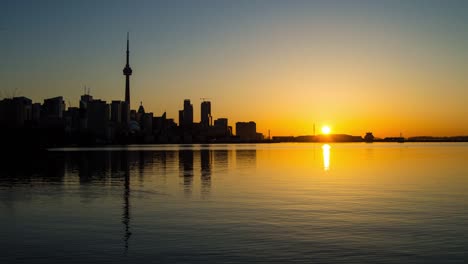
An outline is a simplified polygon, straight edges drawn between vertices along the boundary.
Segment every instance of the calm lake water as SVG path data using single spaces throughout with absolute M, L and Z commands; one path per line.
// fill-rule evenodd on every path
M 38 154 L 31 153 L 4 159 L 0 172 L 0 263 L 301 263 L 468 263 L 468 143 L 374 143 L 340 144 L 179 145 L 114 147 L 95 149 L 60 149 Z

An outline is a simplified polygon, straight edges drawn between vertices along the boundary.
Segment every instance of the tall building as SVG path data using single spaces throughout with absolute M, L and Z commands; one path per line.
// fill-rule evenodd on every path
M 212 118 L 211 113 L 211 103 L 208 101 L 203 101 L 201 104 L 201 125 L 204 127 L 208 127 L 212 125 L 211 122 Z
M 91 102 L 92 100 L 93 102 L 93 97 L 89 94 L 85 94 L 81 96 L 80 101 L 80 108 L 85 108 L 87 107 L 87 103 Z
M 63 118 L 63 114 L 65 110 L 65 103 L 62 96 L 58 96 L 58 97 L 51 98 L 49 99 L 45 99 L 42 108 L 43 113 L 40 115 L 43 116 L 49 119 L 61 119 Z
M 136 121 L 141 123 L 142 118 L 145 114 L 146 113 L 143 105 L 141 101 L 140 104 L 140 105 L 136 114 Z
M 95 99 L 87 104 L 87 110 L 88 117 L 87 124 L 87 129 L 95 135 L 101 138 L 107 138 L 108 134 L 108 129 L 110 117 L 109 105 L 104 101 Z
M 138 118 L 137 119 L 140 124 L 141 130 L 146 137 L 148 137 L 152 135 L 153 131 L 153 113 L 146 113 L 142 103 L 141 104 L 139 108 L 137 114 Z M 152 141 L 152 139 L 147 138 L 148 141 Z
M 252 121 L 248 122 L 237 122 L 236 125 L 236 135 L 242 140 L 257 140 L 258 138 L 256 130 L 256 123 Z
M 189 128 L 192 127 L 193 123 L 193 105 L 191 104 L 189 99 L 185 99 L 184 102 L 183 117 L 182 124 L 185 128 Z
M 84 130 L 87 129 L 88 125 L 88 105 L 93 101 L 93 97 L 92 96 L 88 94 L 81 95 L 79 107 L 80 119 L 80 128 Z
M 32 120 L 32 100 L 25 97 L 16 97 L 12 98 L 7 98 L 0 101 L 0 121 L 1 125 L 19 127 L 21 127 Z
M 130 108 L 129 104 L 124 101 L 122 101 L 121 104 L 121 117 L 122 123 L 127 124 L 129 124 L 130 120 Z
M 214 126 L 217 127 L 223 128 L 227 130 L 228 128 L 228 119 L 226 118 L 219 118 L 214 121 Z
M 32 106 L 32 120 L 35 125 L 39 124 L 41 115 L 41 104 L 39 103 L 33 103 Z
M 219 118 L 215 120 L 214 119 L 214 124 L 213 128 L 217 131 L 217 135 L 222 136 L 228 137 L 232 136 L 232 127 L 228 126 L 228 119 L 226 118 Z
M 184 117 L 184 112 L 183 110 L 179 110 L 179 126 L 183 126 L 184 122 L 183 115 Z
M 68 107 L 68 108 L 64 113 L 65 127 L 65 131 L 68 133 L 73 133 L 79 130 L 80 126 L 80 109 L 76 107 Z
M 123 102 L 114 100 L 114 101 L 111 102 L 111 121 L 118 124 L 122 122 L 122 108 Z
M 126 77 L 125 94 L 125 101 L 128 106 L 129 110 L 130 108 L 130 77 L 132 74 L 132 70 L 129 64 L 129 35 L 127 31 L 127 41 L 126 60 L 126 65 L 124 69 L 123 70 L 123 75 L 127 76 Z

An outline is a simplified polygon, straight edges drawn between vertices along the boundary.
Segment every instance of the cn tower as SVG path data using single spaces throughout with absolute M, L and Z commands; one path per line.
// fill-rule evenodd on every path
M 130 75 L 132 75 L 132 69 L 130 68 L 129 61 L 129 34 L 127 31 L 127 41 L 126 60 L 126 64 L 124 69 L 123 70 L 123 75 L 127 76 L 126 77 L 125 94 L 125 101 L 128 107 L 128 109 L 132 109 L 130 107 Z

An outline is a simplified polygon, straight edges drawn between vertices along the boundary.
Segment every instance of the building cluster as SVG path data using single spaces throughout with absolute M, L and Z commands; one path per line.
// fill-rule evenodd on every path
M 47 144 L 85 144 L 154 143 L 191 143 L 220 142 L 250 142 L 262 140 L 263 136 L 256 132 L 256 124 L 252 122 L 236 122 L 236 131 L 237 135 L 233 135 L 232 127 L 228 123 L 228 118 L 219 118 L 213 121 L 211 110 L 211 102 L 206 100 L 201 103 L 201 119 L 199 123 L 194 122 L 193 107 L 189 99 L 184 100 L 183 109 L 179 111 L 179 125 L 174 120 L 166 117 L 166 113 L 155 117 L 153 113 L 147 113 L 141 103 L 138 110 L 131 110 L 130 103 L 130 77 L 133 72 L 129 62 L 129 40 L 127 35 L 126 64 L 122 72 L 125 77 L 125 100 L 108 103 L 103 100 L 93 98 L 86 89 L 79 102 L 79 107 L 67 107 L 62 96 L 46 99 L 41 103 L 33 103 L 31 99 L 24 97 L 6 98 L 0 101 L 0 128 L 10 133 L 4 138 L 26 138 Z
M 179 111 L 179 121 L 178 125 L 173 119 L 166 117 L 166 112 L 159 116 L 146 112 L 142 103 L 137 110 L 130 110 L 128 102 L 122 101 L 113 101 L 109 103 L 103 100 L 94 98 L 89 93 L 81 96 L 79 107 L 67 107 L 62 96 L 46 99 L 42 103 L 33 103 L 31 99 L 23 97 L 6 98 L 0 101 L 0 125 L 4 131 L 29 131 L 33 133 L 51 135 L 42 141 L 57 143 L 85 143 L 89 144 L 100 143 L 106 144 L 133 143 L 191 143 L 222 142 L 250 142 L 262 140 L 264 136 L 256 132 L 256 122 L 236 122 L 236 136 L 226 117 L 213 120 L 210 101 L 203 101 L 200 108 L 201 112 L 201 118 L 200 122 L 194 122 L 194 115 L 193 106 L 189 99 L 184 100 L 183 109 Z

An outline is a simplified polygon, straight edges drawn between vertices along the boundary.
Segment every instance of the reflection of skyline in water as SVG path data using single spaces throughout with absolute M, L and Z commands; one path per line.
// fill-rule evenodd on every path
M 350 262 L 362 263 L 366 259 L 375 260 L 375 256 L 381 256 L 384 263 L 419 262 L 421 256 L 448 262 L 463 262 L 466 242 L 466 168 L 463 164 L 468 154 L 466 147 L 447 145 L 404 145 L 376 144 L 372 145 L 332 144 L 329 148 L 320 144 L 292 145 L 288 148 L 274 144 L 258 146 L 257 151 L 249 151 L 250 146 L 232 146 L 221 150 L 214 146 L 198 148 L 178 147 L 163 151 L 85 151 L 48 153 L 32 157 L 31 161 L 7 161 L 0 167 L 0 220 L 4 229 L 2 247 L 6 253 L 0 256 L 0 263 L 30 262 L 67 263 L 98 262 L 103 259 L 116 263 L 160 261 L 170 263 L 203 262 L 210 263 L 255 261 L 265 263 L 297 262 L 306 263 L 317 256 L 322 263 L 339 263 L 344 253 L 357 252 L 349 257 Z M 190 197 L 186 197 L 184 181 L 186 171 L 190 177 Z M 427 243 L 420 244 L 422 237 Z
M 134 171 L 139 180 L 144 180 L 145 172 L 152 171 L 163 177 L 167 176 L 165 172 L 177 168 L 181 171 L 181 176 L 194 177 L 199 166 L 201 176 L 208 180 L 206 176 L 212 174 L 213 170 L 224 171 L 229 165 L 230 157 L 235 157 L 235 164 L 250 166 L 256 164 L 256 149 L 211 149 L 207 148 L 193 149 L 182 148 L 171 150 L 120 150 L 70 151 L 62 151 L 46 152 L 26 157 L 22 155 L 16 159 L 7 160 L 0 170 L 0 182 L 12 184 L 16 182 L 25 183 L 30 181 L 39 182 L 63 182 L 65 177 L 77 177 L 81 184 L 107 184 L 110 178 L 110 185 L 124 180 L 124 176 L 127 170 L 133 175 Z
M 145 178 L 155 174 L 158 178 L 158 182 L 164 184 L 167 179 L 168 173 L 178 169 L 181 178 L 185 193 L 190 194 L 193 188 L 193 184 L 200 184 L 200 194 L 209 194 L 212 184 L 213 171 L 220 172 L 227 171 L 232 157 L 236 166 L 247 167 L 256 166 L 256 149 L 236 149 L 184 148 L 167 150 L 116 150 L 64 151 L 44 152 L 39 155 L 34 155 L 25 158 L 29 161 L 24 162 L 24 157 L 10 160 L 0 169 L 0 184 L 9 185 L 30 183 L 49 182 L 64 183 L 77 180 L 81 186 L 92 185 L 126 186 L 130 188 L 132 183 L 139 182 L 144 185 Z M 82 202 L 89 202 L 96 197 L 86 192 L 82 192 Z
M 229 153 L 233 153 L 232 152 L 231 150 L 225 150 L 221 149 L 223 150 L 216 150 L 212 151 L 213 161 L 214 159 L 214 165 L 218 171 L 222 170 L 227 169 L 229 160 Z
M 191 194 L 192 190 L 193 176 L 194 176 L 193 167 L 194 152 L 191 150 L 180 150 L 179 153 L 179 169 L 180 175 L 183 179 L 183 183 L 184 193 L 189 196 Z
M 203 149 L 201 150 L 200 150 L 201 172 L 201 192 L 202 196 L 206 196 L 210 193 L 211 185 L 211 181 L 212 165 L 213 159 L 212 150 L 207 149 Z
M 195 176 L 197 176 L 199 170 L 200 182 L 200 191 L 202 198 L 206 197 L 209 195 L 211 188 L 211 180 L 213 168 L 213 152 L 218 152 L 208 149 L 193 150 L 191 149 L 186 149 L 182 150 L 179 150 L 179 174 L 183 181 L 182 183 L 185 195 L 190 198 L 193 190 L 193 186 L 195 182 Z M 224 163 L 220 163 L 227 167 L 227 161 Z
M 256 160 L 257 150 L 255 149 L 236 149 L 236 165 L 239 167 L 251 167 L 251 166 L 255 167 L 256 165 Z
M 2 157 L 2 166 L 0 166 L 0 184 L 7 186 L 9 185 L 33 183 L 33 182 L 54 183 L 62 183 L 64 180 L 65 171 L 68 169 L 66 163 L 64 155 L 53 153 L 44 152 L 34 153 L 27 153 L 14 154 L 10 154 L 6 157 Z
M 8 184 L 61 183 L 55 186 L 64 186 L 72 182 L 78 183 L 82 191 L 79 190 L 80 203 L 93 204 L 98 198 L 94 192 L 89 192 L 89 187 L 104 187 L 121 188 L 121 223 L 123 227 L 122 239 L 124 246 L 124 252 L 128 252 L 132 234 L 132 184 L 144 184 L 146 178 L 157 177 L 159 182 L 165 182 L 168 176 L 167 171 L 178 170 L 182 180 L 183 192 L 186 197 L 192 197 L 192 192 L 195 184 L 199 184 L 200 199 L 208 199 L 211 191 L 213 171 L 224 172 L 228 170 L 230 158 L 235 152 L 235 161 L 238 166 L 256 166 L 256 149 L 219 149 L 201 148 L 199 149 L 180 149 L 164 151 L 127 151 L 123 150 L 107 151 L 89 151 L 47 152 L 43 155 L 31 157 L 32 162 L 25 165 L 24 160 L 19 159 L 0 169 L 0 181 L 2 185 Z

